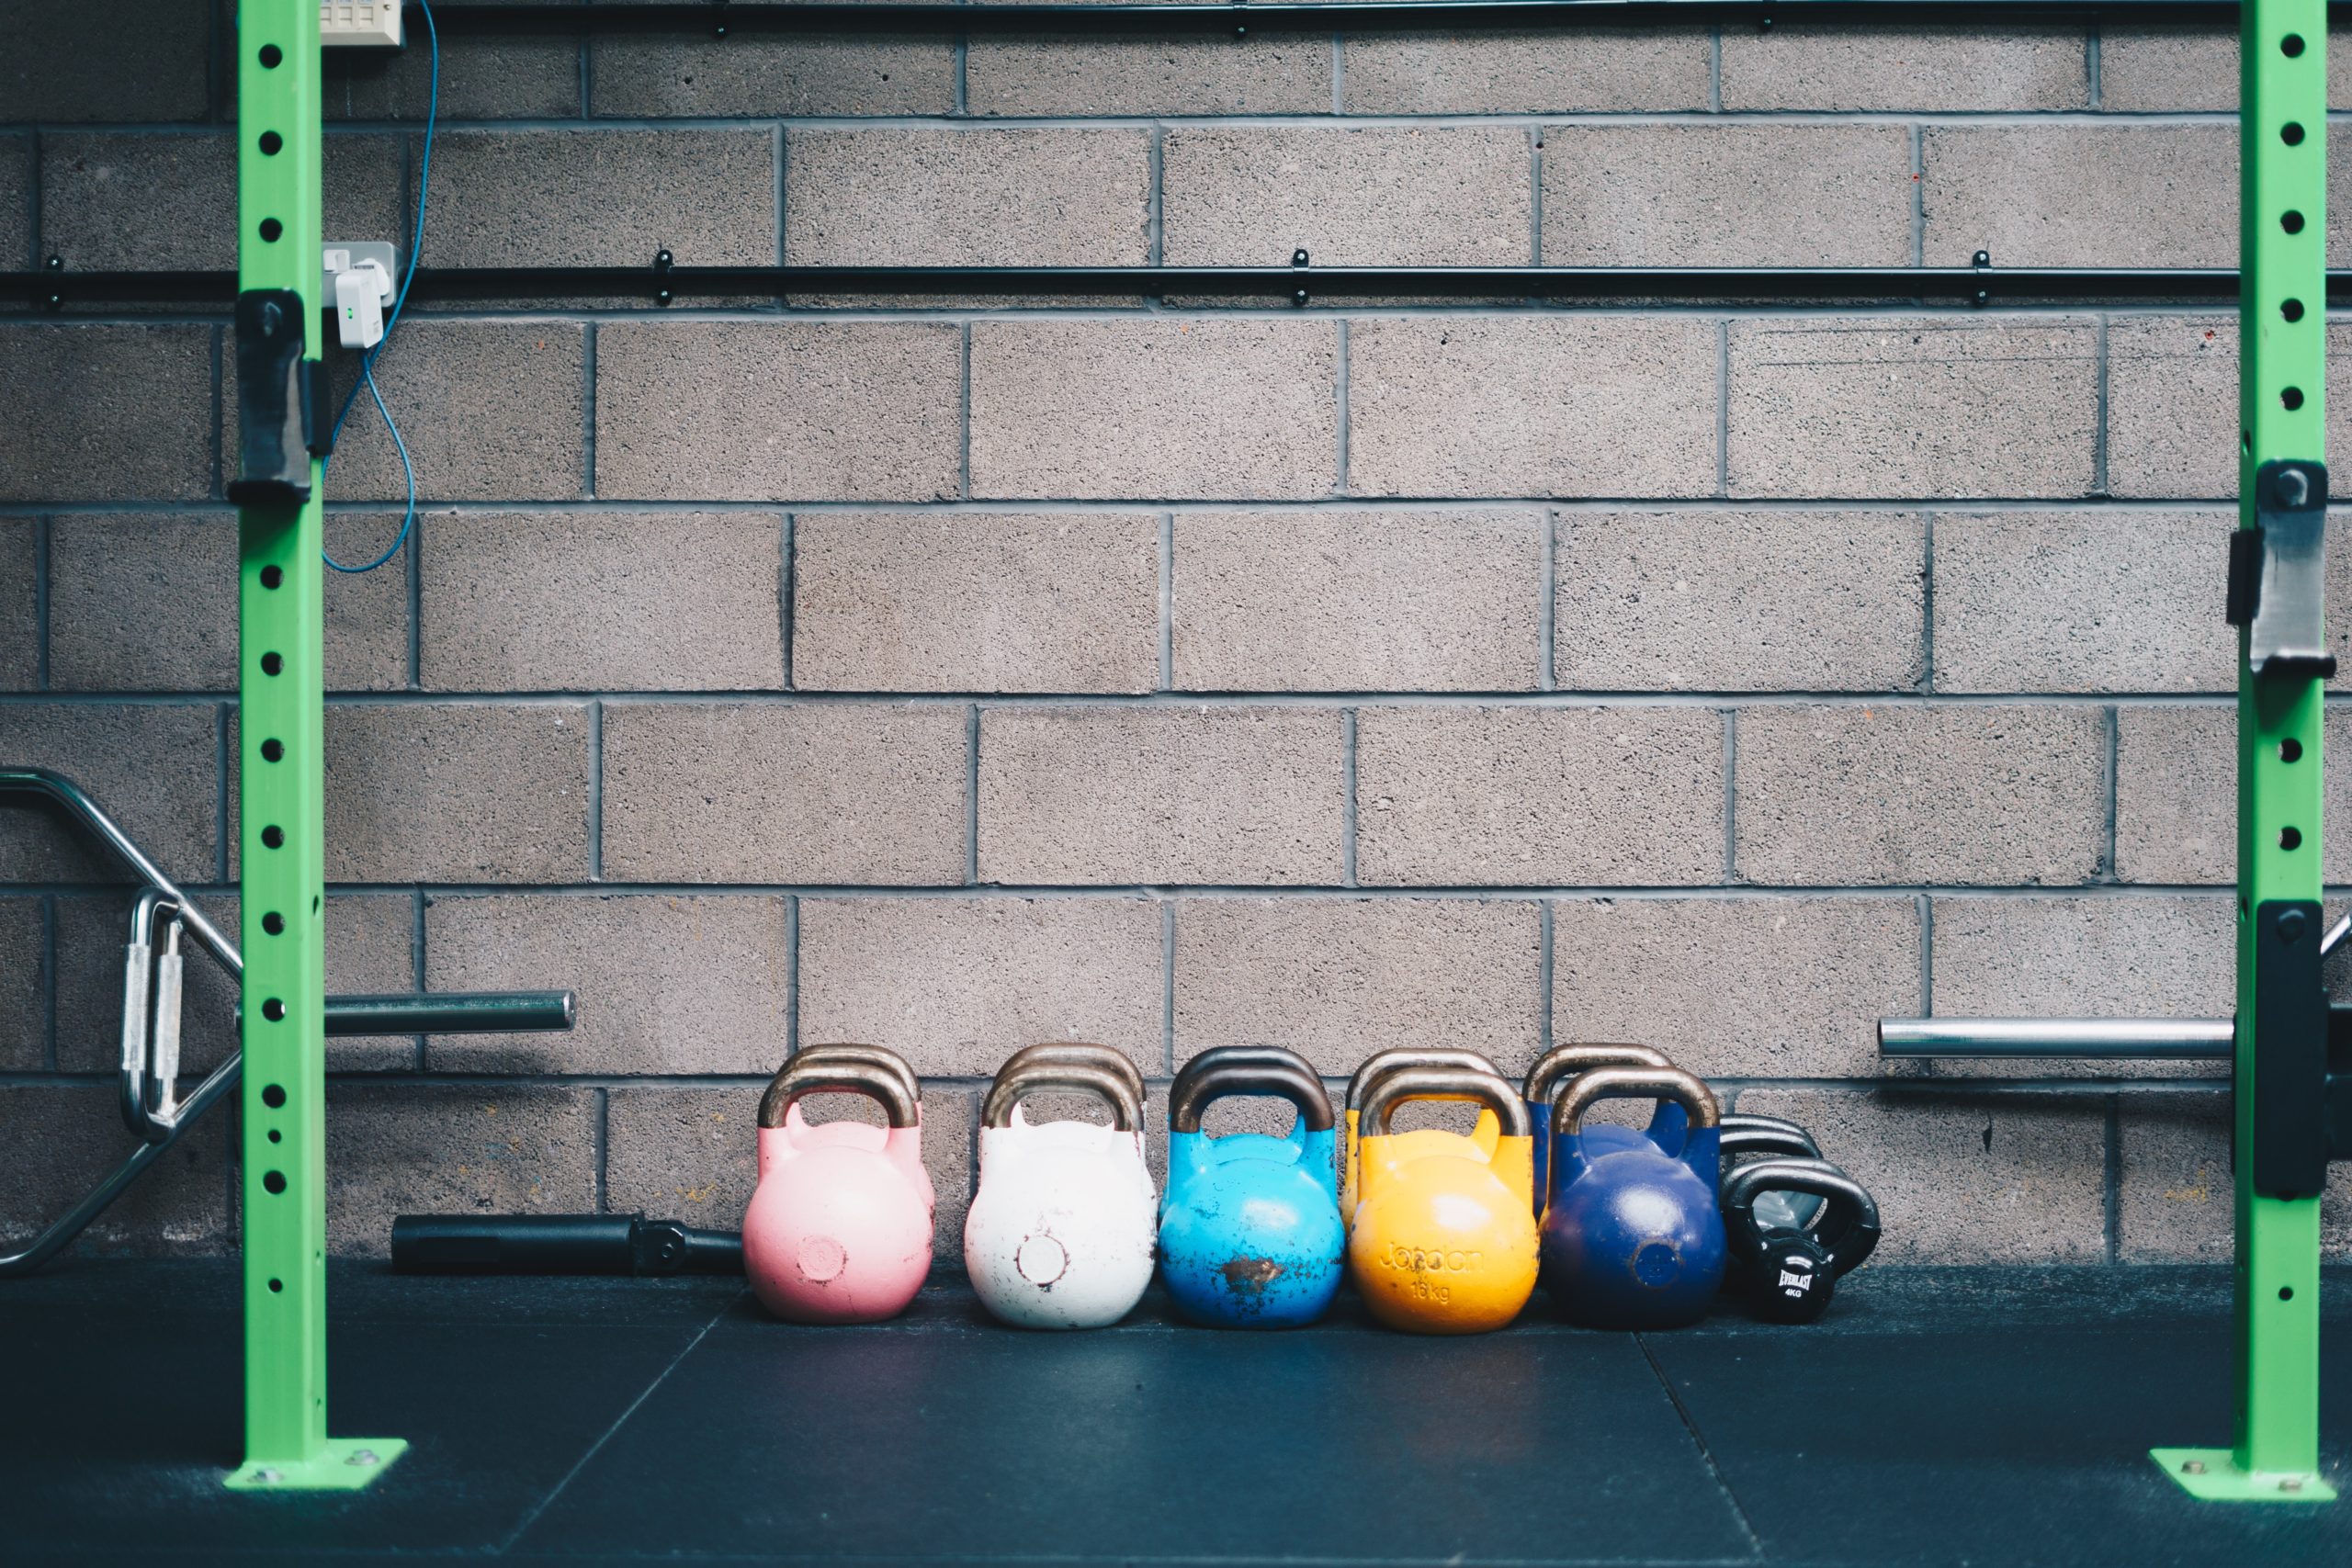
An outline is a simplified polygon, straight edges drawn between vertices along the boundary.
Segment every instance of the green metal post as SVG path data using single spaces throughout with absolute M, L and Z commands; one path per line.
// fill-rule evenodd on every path
M 2256 673 L 2246 657 L 2251 627 L 2241 627 L 2239 691 L 2237 989 L 2234 1108 L 2236 1418 L 2232 1448 L 2154 1450 L 2155 1461 L 2195 1496 L 2223 1501 L 2326 1501 L 2335 1495 L 2318 1474 L 2320 1200 L 2263 1196 L 2255 1190 L 2257 969 L 2255 912 L 2267 902 L 2321 897 L 2322 682 L 2316 672 L 2293 668 Z M 2327 15 L 2324 0 L 2250 0 L 2243 6 L 2241 86 L 2241 526 L 2256 526 L 2256 470 L 2274 460 L 2324 462 Z
M 323 1095 L 324 1038 L 321 462 L 311 459 L 309 497 L 298 504 L 242 506 L 240 513 L 240 829 L 243 975 L 242 1189 L 247 1461 L 225 1483 L 235 1489 L 351 1489 L 366 1485 L 406 1447 L 400 1439 L 329 1439 L 326 1429 Z M 307 344 L 320 333 L 322 69 L 316 0 L 242 0 L 237 19 L 240 290 L 292 289 L 301 299 Z

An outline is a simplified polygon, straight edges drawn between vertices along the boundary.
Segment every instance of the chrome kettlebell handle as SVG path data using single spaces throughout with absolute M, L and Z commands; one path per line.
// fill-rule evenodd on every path
M 1398 1047 L 1373 1054 L 1360 1065 L 1349 1082 L 1344 1108 L 1359 1111 L 1359 1119 L 1368 1096 L 1377 1079 L 1390 1073 L 1415 1067 L 1452 1068 L 1500 1076 L 1499 1070 L 1485 1055 L 1464 1048 L 1419 1047 Z
M 1642 1098 L 1671 1100 L 1684 1107 L 1692 1132 L 1714 1128 L 1720 1123 L 1720 1102 L 1707 1085 L 1694 1075 L 1676 1067 L 1599 1067 L 1577 1076 L 1561 1094 L 1553 1105 L 1553 1131 L 1567 1136 L 1580 1132 L 1584 1112 L 1594 1103 L 1606 1098 Z
M 870 1060 L 796 1056 L 778 1071 L 763 1095 L 757 1118 L 760 1129 L 782 1127 L 792 1106 L 811 1093 L 840 1092 L 863 1096 L 882 1105 L 889 1127 L 899 1130 L 919 1124 L 920 1097 L 910 1090 L 905 1077 Z
M 1106 1067 L 1087 1063 L 1033 1060 L 1023 1065 L 1009 1061 L 998 1075 L 983 1102 L 979 1125 L 989 1130 L 1008 1127 L 1014 1107 L 1032 1095 L 1057 1089 L 1091 1095 L 1110 1108 L 1116 1131 L 1137 1134 L 1142 1128 L 1142 1102 L 1125 1076 Z
M 1666 1054 L 1652 1047 L 1628 1043 L 1591 1043 L 1560 1045 L 1544 1055 L 1530 1070 L 1525 1081 L 1524 1099 L 1532 1104 L 1548 1104 L 1562 1082 L 1589 1070 L 1610 1066 L 1644 1066 L 1668 1069 L 1674 1066 Z
M 1148 1089 L 1141 1071 L 1125 1053 L 1101 1043 L 1047 1041 L 1017 1050 L 1000 1066 L 997 1076 L 1000 1079 L 1009 1072 L 1042 1064 L 1088 1066 L 1113 1073 L 1124 1081 L 1139 1107 L 1148 1101 Z
M 1200 1132 L 1202 1116 L 1208 1104 L 1221 1098 L 1255 1095 L 1284 1099 L 1298 1110 L 1301 1127 L 1309 1132 L 1329 1132 L 1336 1125 L 1329 1097 L 1309 1064 L 1294 1053 L 1280 1051 L 1283 1060 L 1259 1053 L 1279 1048 L 1235 1048 L 1251 1053 L 1249 1056 L 1232 1055 L 1196 1067 L 1209 1054 L 1189 1065 L 1170 1090 L 1170 1131 L 1184 1134 Z
M 1484 1071 L 1452 1066 L 1402 1067 L 1378 1075 L 1370 1085 L 1359 1112 L 1359 1136 L 1388 1135 L 1390 1116 L 1396 1105 L 1414 1100 L 1445 1100 L 1475 1102 L 1496 1112 L 1503 1137 L 1531 1137 L 1532 1125 L 1526 1105 L 1513 1086 L 1490 1068 Z
M 1757 1198 L 1766 1191 L 1802 1193 L 1822 1198 L 1826 1210 L 1813 1235 L 1830 1258 L 1835 1273 L 1841 1276 L 1860 1265 L 1873 1250 L 1881 1235 L 1880 1213 L 1871 1194 L 1838 1167 L 1815 1158 L 1769 1158 L 1744 1165 L 1724 1181 L 1722 1201 L 1731 1247 L 1746 1261 L 1762 1255 L 1763 1240 L 1752 1212 Z
M 792 1058 L 796 1062 L 810 1062 L 845 1060 L 869 1063 L 891 1072 L 900 1078 L 908 1093 L 920 1100 L 920 1084 L 910 1066 L 897 1053 L 880 1045 L 854 1043 L 823 1043 L 802 1046 Z

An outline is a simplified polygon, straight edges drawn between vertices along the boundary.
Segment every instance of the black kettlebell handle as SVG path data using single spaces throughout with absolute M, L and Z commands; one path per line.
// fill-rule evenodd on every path
M 1502 1136 L 1531 1137 L 1533 1123 L 1515 1088 L 1496 1072 L 1447 1066 L 1403 1067 L 1378 1075 L 1370 1086 L 1359 1114 L 1359 1137 L 1389 1135 L 1389 1119 L 1396 1105 L 1411 1100 L 1446 1100 L 1476 1102 L 1497 1113 Z
M 1309 1066 L 1295 1056 L 1292 1062 L 1229 1058 L 1180 1077 L 1170 1092 L 1170 1129 L 1176 1134 L 1198 1134 L 1205 1107 L 1216 1100 L 1239 1096 L 1268 1096 L 1286 1100 L 1298 1110 L 1302 1126 L 1312 1132 L 1330 1131 L 1336 1122 L 1329 1097 Z
M 797 1056 L 777 1072 L 762 1097 L 757 1123 L 763 1130 L 783 1126 L 790 1108 L 803 1098 L 815 1093 L 838 1092 L 861 1095 L 883 1106 L 889 1127 L 899 1130 L 919 1124 L 919 1096 L 909 1091 L 905 1078 L 871 1060 Z
M 1822 1198 L 1826 1209 L 1813 1236 L 1826 1253 L 1833 1279 L 1853 1270 L 1870 1256 L 1881 1235 L 1881 1220 L 1875 1201 L 1866 1190 L 1838 1167 L 1818 1159 L 1766 1158 L 1741 1167 L 1725 1179 L 1722 1201 L 1729 1243 L 1745 1262 L 1761 1257 L 1766 1242 L 1752 1212 L 1756 1199 L 1765 1190 L 1804 1193 Z
M 1593 1043 L 1563 1044 L 1542 1055 L 1525 1078 L 1524 1099 L 1532 1104 L 1548 1104 L 1562 1084 L 1589 1070 L 1612 1066 L 1673 1067 L 1670 1059 L 1662 1052 L 1651 1047 L 1626 1043 Z
M 1363 1109 L 1376 1080 L 1391 1073 L 1416 1067 L 1456 1069 L 1500 1076 L 1499 1069 L 1483 1054 L 1463 1048 L 1426 1047 L 1400 1047 L 1374 1053 L 1361 1064 L 1350 1080 L 1344 1103 L 1347 1109 L 1358 1111 L 1361 1123 Z
M 1114 1126 L 1120 1132 L 1137 1133 L 1142 1127 L 1142 1104 L 1123 1075 L 1101 1066 L 1034 1059 L 1024 1064 L 1009 1061 L 997 1076 L 983 1103 L 980 1124 L 985 1129 L 1009 1126 L 1013 1108 L 1034 1094 L 1057 1089 L 1088 1094 L 1102 1101 L 1113 1112 Z
M 1731 1111 L 1721 1116 L 1721 1154 L 1725 1160 L 1743 1156 L 1770 1156 L 1818 1160 L 1821 1152 L 1810 1134 L 1796 1124 L 1779 1118 Z

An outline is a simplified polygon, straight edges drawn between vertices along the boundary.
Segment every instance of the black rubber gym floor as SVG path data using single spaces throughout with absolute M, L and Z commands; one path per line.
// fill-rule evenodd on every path
M 1697 1329 L 1645 1336 L 1578 1332 L 1547 1321 L 1541 1298 L 1519 1328 L 1466 1341 L 1409 1337 L 1374 1327 L 1348 1300 L 1328 1325 L 1281 1335 L 1181 1327 L 1154 1298 L 1118 1329 L 1056 1337 L 997 1327 L 959 1288 L 929 1289 L 906 1320 L 873 1329 L 804 1329 L 772 1323 L 733 1281 L 412 1279 L 338 1265 L 331 1278 L 332 1429 L 409 1438 L 411 1451 L 368 1493 L 236 1496 L 218 1483 L 241 1455 L 241 1341 L 232 1264 L 72 1261 L 0 1289 L 0 1560 L 308 1562 L 349 1554 L 599 1560 L 1112 1562 L 2165 1564 L 2352 1563 L 2352 1502 L 2260 1508 L 2195 1503 L 2153 1470 L 2148 1446 L 2226 1442 L 2231 1402 L 2228 1280 L 2224 1269 L 1870 1269 L 1848 1282 L 1827 1321 L 1809 1328 L 1768 1328 L 1725 1312 Z M 2352 1482 L 2352 1269 L 2326 1281 L 2325 1465 L 2339 1488 Z

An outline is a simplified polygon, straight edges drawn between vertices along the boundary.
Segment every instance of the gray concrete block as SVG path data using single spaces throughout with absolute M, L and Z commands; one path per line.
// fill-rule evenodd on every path
M 135 1143 L 118 1118 L 112 1085 L 0 1085 L 0 1248 L 14 1250 L 59 1218 L 131 1152 Z M 228 1117 L 218 1114 L 190 1128 L 124 1195 L 80 1234 L 74 1254 L 216 1254 L 232 1246 L 228 1197 Z
M 1872 1260 L 1881 1264 L 2097 1263 L 2105 1258 L 2103 1097 L 1922 1095 L 1918 1093 L 1750 1089 L 1737 1096 L 1737 1110 L 1793 1118 L 1815 1134 L 1824 1154 L 1871 1190 L 1881 1211 L 1883 1236 Z
M 569 499 L 584 495 L 584 330 L 580 322 L 467 321 L 420 317 L 402 321 L 394 347 L 379 362 L 374 378 L 401 430 L 414 468 L 419 502 Z M 407 491 L 398 455 L 365 390 L 352 405 L 324 482 L 328 501 L 403 501 Z M 329 360 L 336 408 L 357 378 L 357 355 L 331 349 Z M 233 397 L 224 414 L 232 428 L 223 448 L 234 465 Z
M 1375 31 L 1348 36 L 1341 44 L 1345 113 L 1369 115 L 1699 110 L 1709 107 L 1712 44 L 1709 29 L 1665 26 L 1641 28 L 1509 29 L 1433 33 Z
M 427 1041 L 425 1064 L 435 1071 L 529 1074 L 715 1075 L 772 1073 L 786 1054 L 790 958 L 785 902 L 774 897 L 559 896 L 431 898 L 425 915 L 426 978 L 432 990 L 572 989 L 578 998 L 578 1022 L 569 1033 L 435 1034 Z
M 50 592 L 51 685 L 61 691 L 233 691 L 237 683 L 237 518 L 228 512 L 148 514 L 67 513 L 51 519 Z M 403 572 L 390 567 L 363 575 L 324 573 L 324 679 L 330 691 L 388 690 L 406 685 L 409 607 Z M 325 520 L 326 547 L 345 563 L 373 558 L 390 544 L 399 519 L 337 513 Z
M 0 136 L 0 267 L 21 270 L 31 266 L 29 222 L 36 176 L 32 139 L 19 136 Z
M 997 884 L 1329 884 L 1340 881 L 1342 860 L 1344 759 L 1341 714 L 1335 708 L 1201 707 L 983 709 L 978 770 L 978 879 Z
M 1654 1045 L 1702 1077 L 1876 1077 L 1875 1020 L 1917 1012 L 1919 995 L 1920 924 L 1915 900 L 1905 897 L 1568 899 L 1553 905 L 1553 1038 L 1555 1042 L 1630 1041 Z
M 35 1072 L 49 1066 L 50 971 L 50 919 L 45 898 L 39 897 L 0 897 L 0 1072 Z
M 1162 154 L 1163 259 L 1170 265 L 1284 265 L 1298 247 L 1323 265 L 1522 265 L 1531 258 L 1532 146 L 1523 127 L 1500 126 L 1333 128 L 1278 126 L 1174 128 L 1165 134 Z
M 1356 792 L 1359 876 L 1365 885 L 1671 885 L 1717 882 L 1724 874 L 1724 721 L 1714 711 L 1688 707 L 1367 707 L 1359 712 Z
M 234 268 L 238 252 L 235 148 L 232 131 L 209 130 L 184 134 L 74 132 L 44 136 L 41 147 L 41 235 L 44 253 L 62 255 L 71 270 L 195 268 Z M 325 139 L 322 176 L 325 238 L 398 238 L 405 254 L 413 221 L 406 205 L 403 155 L 397 137 L 337 133 Z
M 2224 884 L 2235 881 L 2237 852 L 2235 796 L 2236 723 L 2233 705 L 2132 705 L 2118 709 L 2115 874 L 2128 882 Z M 2352 879 L 2352 785 L 2340 769 L 2331 771 L 2324 785 L 2321 842 L 2326 880 Z M 2352 710 L 2330 710 L 2325 723 L 2323 751 L 2339 757 L 2352 753 Z
M 957 705 L 607 704 L 605 710 L 604 872 L 614 880 L 961 884 L 966 858 L 966 710 Z
M 60 897 L 55 906 L 56 1061 L 60 1071 L 111 1075 L 119 1066 L 129 894 Z M 335 895 L 324 909 L 328 994 L 380 995 L 413 992 L 413 906 L 406 896 Z M 181 1064 L 188 1087 L 236 1050 L 239 991 L 234 976 L 184 935 Z M 411 1036 L 331 1037 L 326 1043 L 328 1066 L 334 1071 L 408 1070 L 417 1066 L 416 1044 Z M 233 894 L 196 895 L 197 906 L 236 943 L 241 943 L 239 897 Z
M 424 689 L 445 691 L 576 691 L 775 689 L 784 683 L 781 602 L 783 518 L 771 513 L 439 513 L 423 528 L 420 548 L 420 679 Z
M 41 576 L 40 554 L 40 520 L 30 516 L 0 517 L 0 690 L 28 691 L 39 687 L 44 648 L 40 602 Z
M 589 41 L 591 113 L 633 118 L 944 115 L 955 111 L 956 42 L 947 35 L 867 32 L 777 34 L 739 31 L 723 39 L 676 33 L 605 32 L 594 33 Z
M 2098 400 L 2097 326 L 2088 321 L 1982 321 L 1948 318 L 1750 319 L 1729 323 L 1728 483 L 1734 496 L 1936 498 L 2079 495 L 2092 491 Z
M 757 1181 L 756 1155 L 759 1087 L 724 1089 L 629 1087 L 608 1091 L 605 1188 L 607 1208 L 615 1213 L 640 1212 L 710 1228 L 738 1229 Z M 922 1094 L 922 1156 L 935 1190 L 934 1269 L 961 1273 L 963 1225 L 974 1185 L 972 1154 L 979 1096 L 969 1091 L 925 1084 Z M 871 1119 L 853 1100 L 827 1098 L 803 1102 L 812 1122 L 845 1116 Z
M 1767 120 L 1711 123 L 1555 126 L 1544 129 L 1542 173 L 1543 263 L 1551 265 L 1907 265 L 1912 258 L 1914 183 L 1910 129 L 1896 123 L 1798 124 Z
M 31 122 L 150 122 L 202 120 L 209 108 L 208 76 L 215 8 L 181 0 L 116 0 L 105 5 L 13 5 L 0 10 L 0 99 L 9 119 Z
M 987 497 L 1306 499 L 1330 494 L 1337 483 L 1338 328 L 1329 321 L 1260 319 L 979 321 L 971 325 L 969 466 L 971 494 Z
M 597 334 L 596 491 L 606 497 L 753 500 L 816 499 L 928 501 L 955 496 L 960 488 L 962 334 L 954 323 L 781 321 L 609 322 Z
M 213 389 L 216 328 L 203 325 L 97 325 L 46 322 L 0 324 L 0 407 L 42 410 L 41 417 L 0 420 L 0 502 L 169 500 L 200 500 L 210 494 L 214 474 Z
M 220 716 L 214 704 L 148 704 L 112 705 L 29 702 L 0 705 L 0 757 L 9 764 L 52 768 L 81 786 L 166 874 L 189 884 L 209 881 L 219 871 L 220 782 L 218 761 Z M 0 833 L 0 881 L 119 881 L 126 874 L 111 852 L 99 848 L 83 829 L 19 795 L 0 802 L 7 830 Z
M 1539 511 L 1522 510 L 1185 513 L 1174 518 L 1170 681 L 1179 689 L 1212 691 L 1410 691 L 1532 689 L 1538 682 L 1542 655 L 1538 637 L 1545 519 Z
M 1344 1078 L 1374 1051 L 1404 1046 L 1442 1046 L 1480 1050 L 1507 1073 L 1522 1073 L 1536 1055 L 1542 1037 L 1543 980 L 1540 966 L 1540 908 L 1529 900 L 1308 898 L 1305 899 L 1189 898 L 1176 908 L 1174 979 L 1175 1057 L 1179 1066 L 1207 1048 L 1269 1043 L 1298 1051 L 1325 1074 Z
M 1098 115 L 1288 115 L 1332 112 L 1333 41 L 1306 33 L 1261 32 L 1232 39 L 1172 34 L 1163 39 L 1071 34 L 973 36 L 968 41 L 965 68 L 967 113 L 984 116 Z
M 587 707 L 572 703 L 505 705 L 403 703 L 329 705 L 325 725 L 325 874 L 330 882 L 565 882 L 585 880 L 590 865 L 588 800 L 592 765 Z
M 2234 1009 L 2233 923 L 2230 900 L 2222 897 L 1937 897 L 1933 908 L 1933 1012 L 1949 1016 L 2159 1018 L 2227 1017 Z M 1931 1069 L 1936 1077 L 2035 1075 L 2137 1077 L 2227 1076 L 2225 1062 L 2048 1061 L 1939 1061 Z
M 2171 26 L 2108 19 L 2100 23 L 2100 107 L 2111 112 L 2235 111 L 2239 106 L 2240 66 L 2237 30 L 2233 25 Z M 2328 54 L 2330 107 L 2338 109 L 2352 107 L 2351 34 L 2330 28 Z
M 2233 1260 L 2234 1189 L 2231 1160 L 2230 1098 L 2226 1093 L 2153 1092 L 2120 1096 L 2118 1257 L 2123 1263 L 2229 1263 Z M 2323 1259 L 2339 1263 L 2352 1258 L 2352 1165 L 2332 1164 L 2320 1212 L 2320 1244 Z
M 1925 673 L 1924 617 L 1925 519 L 1914 512 L 1668 511 L 1555 513 L 1555 685 L 1564 690 L 1802 691 L 1894 689 L 1914 687 Z
M 799 997 L 801 1043 L 855 1041 L 881 1043 L 900 1054 L 920 1074 L 987 1079 L 1019 1048 L 1046 1041 L 1102 1043 L 1126 1054 L 1149 1077 L 1164 1075 L 1161 904 L 1152 899 L 1112 897 L 1096 898 L 898 898 L 804 899 L 800 905 Z
M 816 513 L 794 520 L 792 681 L 801 689 L 874 691 L 1145 692 L 1158 682 L 1159 523 L 1149 513 Z
M 342 1083 L 330 1086 L 326 1109 L 327 1243 L 330 1255 L 382 1258 L 388 1254 L 392 1217 L 401 1213 L 582 1213 L 596 1212 L 596 1092 L 587 1089 L 489 1085 L 458 1087 Z
M 499 130 L 441 131 L 433 151 L 433 263 L 441 266 L 594 265 L 650 267 L 656 252 L 668 249 L 680 265 L 765 265 L 777 259 L 775 142 L 768 130 Z
M 1996 265 L 2228 266 L 2235 263 L 2237 147 L 2234 128 L 2222 123 L 2128 125 L 1930 126 L 1922 130 L 1924 258 L 1928 265 L 1968 265 L 1976 250 L 1989 250 Z
M 2227 315 L 2173 318 L 2119 317 L 2109 324 L 2108 490 L 2118 497 L 2235 499 L 2238 486 L 2238 328 Z M 2328 334 L 2326 440 L 2333 446 L 2352 438 L 2352 330 L 2333 326 Z
M 2088 107 L 2084 29 L 2078 25 L 2006 18 L 1999 27 L 1879 27 L 1838 21 L 1813 25 L 1781 20 L 1770 29 L 1725 28 L 1722 38 L 1721 107 L 1726 110 L 1890 111 L 1942 110 L 1967 112 L 2082 109 Z
M 1436 496 L 1706 495 L 1716 490 L 1716 410 L 1713 399 L 1693 392 L 1715 382 L 1716 324 L 1690 316 L 1553 318 L 1528 316 L 1369 319 L 1351 322 L 1349 345 L 1350 442 L 1347 489 L 1360 495 Z
M 445 122 L 517 118 L 572 118 L 582 113 L 580 39 L 564 34 L 470 35 L 453 31 L 439 39 L 438 114 Z M 397 51 L 337 48 L 323 52 L 323 108 L 329 124 L 338 119 L 422 121 L 426 118 L 432 92 L 432 52 L 416 27 L 406 48 Z
M 2211 612 L 2216 563 L 2224 558 L 2235 515 L 2217 511 L 1940 513 L 1935 518 L 1934 684 L 1945 692 L 2216 691 L 2234 684 L 2234 631 Z
M 787 133 L 786 261 L 794 265 L 1143 265 L 1149 260 L 1150 131 L 1140 128 L 1053 129 L 792 130 Z
M 2096 706 L 1887 705 L 1759 706 L 1739 712 L 1736 742 L 1736 868 L 1742 881 L 1802 886 L 1882 884 L 2071 885 L 2086 881 L 2103 869 L 2107 814 L 2105 717 Z

